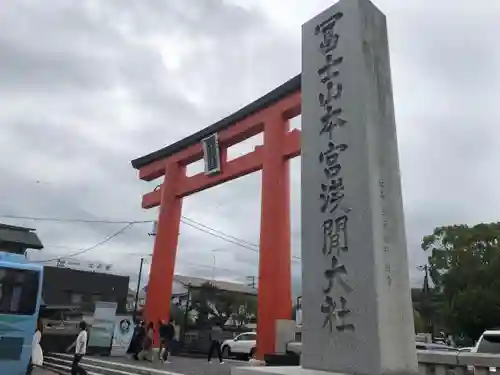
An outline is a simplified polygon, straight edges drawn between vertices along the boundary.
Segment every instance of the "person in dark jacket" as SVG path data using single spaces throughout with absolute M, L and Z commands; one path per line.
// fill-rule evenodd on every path
M 160 347 L 161 349 L 159 355 L 161 360 L 169 364 L 168 359 L 169 351 L 171 354 L 172 348 L 173 340 L 175 336 L 175 328 L 173 324 L 174 323 L 171 318 L 168 324 L 163 323 L 160 327 L 159 335 L 160 337 Z
M 208 362 L 211 363 L 211 359 L 214 351 L 216 351 L 218 357 L 221 364 L 223 364 L 224 363 L 222 357 L 221 349 L 222 339 L 222 324 L 217 323 L 213 326 L 211 331 L 210 334 L 210 345 L 208 355 Z
M 142 344 L 146 335 L 146 332 L 145 325 L 144 321 L 141 321 L 141 322 L 137 324 L 134 330 L 133 338 L 132 339 L 130 344 L 129 351 L 132 356 L 135 360 L 139 360 L 138 355 L 141 352 L 142 348 Z

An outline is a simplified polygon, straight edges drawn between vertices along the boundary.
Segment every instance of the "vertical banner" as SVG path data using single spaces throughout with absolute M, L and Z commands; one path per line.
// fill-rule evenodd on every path
M 117 304 L 116 302 L 96 302 L 92 326 L 91 326 L 89 338 L 89 347 L 107 348 L 111 347 L 114 329 Z
M 134 330 L 134 326 L 132 322 L 132 317 L 128 316 L 116 316 L 115 321 L 113 337 L 112 341 L 111 356 L 125 356 L 128 348 L 133 336 Z

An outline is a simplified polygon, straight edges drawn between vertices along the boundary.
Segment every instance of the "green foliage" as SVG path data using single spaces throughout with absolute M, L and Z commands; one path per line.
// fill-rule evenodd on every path
M 500 223 L 479 224 L 472 227 L 465 225 L 459 225 L 436 228 L 432 234 L 423 238 L 422 249 L 431 253 L 429 257 L 430 273 L 431 278 L 438 290 L 442 292 L 444 297 L 443 314 L 446 319 L 449 329 L 456 333 L 463 333 L 472 338 L 476 338 L 486 329 L 500 326 L 500 296 L 498 292 L 500 285 Z
M 174 304 L 171 304 L 171 309 L 170 318 L 173 319 L 175 323 L 182 326 L 184 325 L 185 315 L 185 307 Z M 191 320 L 189 314 L 188 316 L 188 322 L 187 320 L 188 325 L 192 324 L 193 323 Z
M 255 323 L 257 315 L 257 298 L 254 296 L 247 296 L 241 295 L 235 297 L 234 304 L 233 304 L 235 312 L 234 311 L 232 315 L 232 319 L 238 327 L 242 327 L 250 323 Z
M 206 283 L 200 287 L 192 290 L 192 298 L 190 310 L 195 310 L 197 314 L 196 323 L 200 326 L 204 326 L 208 324 L 217 323 L 225 324 L 231 317 L 237 326 L 242 326 L 256 319 L 257 303 L 255 296 L 248 296 L 237 293 L 221 290 L 209 283 Z

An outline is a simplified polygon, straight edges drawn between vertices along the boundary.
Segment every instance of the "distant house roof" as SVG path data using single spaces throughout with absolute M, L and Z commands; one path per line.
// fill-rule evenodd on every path
M 179 275 L 175 275 L 174 280 L 180 283 L 185 286 L 191 285 L 189 286 L 196 288 L 200 287 L 204 284 L 209 283 L 221 290 L 245 294 L 256 295 L 257 293 L 256 289 L 241 283 L 228 282 L 224 281 L 216 280 L 212 280 L 201 278 Z
M 36 233 L 34 233 L 35 229 L 4 224 L 0 224 L 0 246 L 3 244 L 9 247 L 13 246 L 25 249 L 35 249 L 39 250 L 44 248 L 41 242 Z
M 181 275 L 174 275 L 174 281 L 179 283 L 186 287 L 189 286 L 193 288 L 200 288 L 203 284 L 209 283 L 221 290 L 231 292 L 244 294 L 251 295 L 257 295 L 257 289 L 251 287 L 241 283 L 230 282 L 193 277 Z M 143 289 L 145 292 L 147 289 L 147 285 Z

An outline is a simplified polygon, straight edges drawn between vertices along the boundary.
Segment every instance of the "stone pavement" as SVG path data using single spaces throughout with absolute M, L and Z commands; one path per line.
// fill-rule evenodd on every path
M 34 368 L 32 374 L 33 375 L 55 375 L 56 373 L 49 370 L 42 369 L 38 368 Z
M 163 363 L 156 361 L 152 363 L 144 361 L 136 361 L 128 357 L 100 357 L 88 356 L 83 359 L 82 363 L 83 367 L 94 374 L 117 375 L 134 375 L 138 373 L 143 374 L 147 373 L 157 375 L 230 375 L 231 369 L 235 367 L 250 366 L 248 362 L 232 360 L 227 360 L 222 365 L 217 361 L 213 361 L 210 365 L 205 358 L 193 358 L 172 356 L 170 359 L 172 363 Z M 46 365 L 58 369 L 69 371 L 71 365 L 72 355 L 59 353 L 45 356 L 44 360 Z M 33 375 L 51 375 L 53 374 L 41 372 Z
M 232 367 L 245 366 L 249 366 L 248 362 L 237 361 L 233 360 L 226 360 L 222 365 L 217 361 L 213 361 L 210 365 L 206 359 L 181 357 L 172 357 L 171 359 L 172 363 L 165 364 L 155 363 L 139 362 L 126 358 L 112 358 L 111 361 L 138 365 L 151 368 L 159 369 L 174 373 L 181 375 L 230 375 Z

